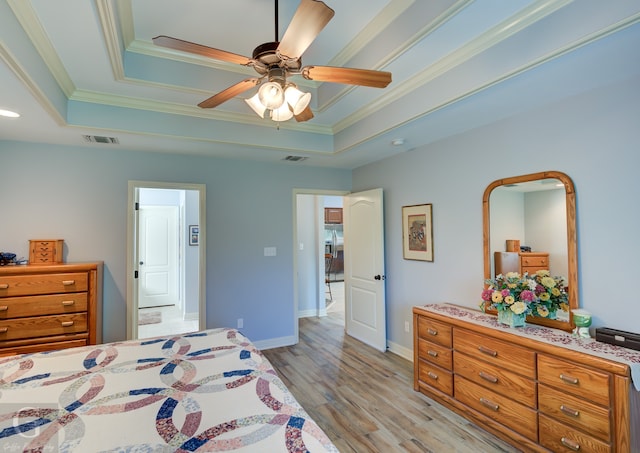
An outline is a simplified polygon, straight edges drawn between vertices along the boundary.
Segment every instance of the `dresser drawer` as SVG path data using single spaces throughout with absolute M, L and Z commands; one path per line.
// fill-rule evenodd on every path
M 78 293 L 16 297 L 12 298 L 0 298 L 0 319 L 6 319 L 44 315 L 70 313 L 87 311 L 88 305 L 88 296 L 85 291 L 84 293 Z
M 423 360 L 419 358 L 418 370 L 419 368 L 419 380 L 428 385 L 450 396 L 453 396 L 453 377 L 451 372 Z
M 454 367 L 455 373 L 460 375 L 467 379 L 499 393 L 507 396 L 516 401 L 534 409 L 537 407 L 537 400 L 536 385 L 535 381 L 512 372 L 508 370 L 464 354 L 454 351 Z
M 57 335 L 75 333 L 87 332 L 87 313 L 78 313 L 76 314 L 45 316 L 25 318 L 20 318 L 9 320 L 0 320 L 0 345 L 4 341 Z
M 492 391 L 470 381 L 456 374 L 454 378 L 455 398 L 462 403 L 470 407 L 501 424 L 508 427 L 535 442 L 538 440 L 538 435 L 537 412 L 508 398 L 508 397 Z
M 535 256 L 521 255 L 521 267 L 535 267 L 548 268 L 549 265 L 547 256 Z
M 450 325 L 428 318 L 420 316 L 418 319 L 418 336 L 431 342 L 450 348 L 452 345 L 452 341 L 451 336 L 452 328 Z
M 571 427 L 550 418 L 542 414 L 539 415 L 540 444 L 551 451 L 559 453 L 570 453 L 578 451 L 584 453 L 608 453 L 614 451 L 609 444 L 598 440 L 593 437 Z
M 418 338 L 418 356 L 422 359 L 426 360 L 448 370 L 452 370 L 453 358 L 452 350 L 443 346 L 425 340 L 422 338 Z
M 563 392 L 568 392 L 580 398 L 589 400 L 607 407 L 610 405 L 610 386 L 611 378 L 610 374 L 579 365 L 570 363 L 541 354 L 538 357 L 538 380 L 543 383 L 548 384 L 559 389 Z
M 88 287 L 88 273 L 54 273 L 50 274 L 28 275 L 0 276 L 0 298 L 5 297 L 42 294 L 66 293 L 86 291 Z
M 538 388 L 539 401 L 539 408 L 540 412 L 552 417 L 564 424 L 573 427 L 581 429 L 598 438 L 603 441 L 609 442 L 611 437 L 610 420 L 610 413 L 608 409 L 586 401 L 582 398 L 575 397 L 563 392 L 544 385 L 540 384 Z
M 472 357 L 475 357 L 532 379 L 536 379 L 536 370 L 535 353 L 525 348 L 484 336 L 459 328 L 454 328 L 453 336 L 454 350 L 462 352 Z

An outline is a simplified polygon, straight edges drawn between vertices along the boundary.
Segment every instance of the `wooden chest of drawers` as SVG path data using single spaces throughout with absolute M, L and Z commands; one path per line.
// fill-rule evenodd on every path
M 629 368 L 627 364 L 567 348 L 516 334 L 513 330 L 498 328 L 488 315 L 452 306 L 451 312 L 461 316 L 449 316 L 438 311 L 414 306 L 414 388 L 524 451 L 557 452 L 640 452 L 640 438 L 632 433 L 632 426 L 640 424 L 640 402 L 640 393 L 632 387 Z M 555 335 L 570 335 L 563 332 Z
M 102 263 L 88 263 L 86 264 L 60 264 L 7 266 L 0 268 L 0 356 L 35 352 L 101 343 L 101 295 Z
M 29 241 L 29 262 L 31 265 L 42 264 L 58 264 L 63 262 L 63 247 L 64 241 L 61 239 L 36 239 Z
M 495 275 L 502 274 L 509 272 L 517 272 L 523 275 L 524 273 L 533 274 L 539 270 L 549 270 L 549 253 L 545 252 L 494 252 L 494 257 Z

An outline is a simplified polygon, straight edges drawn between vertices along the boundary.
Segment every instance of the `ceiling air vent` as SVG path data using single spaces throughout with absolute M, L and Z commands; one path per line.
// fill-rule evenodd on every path
M 304 161 L 304 160 L 308 159 L 308 157 L 298 156 L 288 155 L 290 156 L 286 156 L 283 160 L 287 161 L 296 162 Z
M 119 144 L 119 140 L 117 138 L 113 137 L 100 136 L 90 135 L 83 135 L 83 137 L 87 142 L 92 143 L 115 144 Z

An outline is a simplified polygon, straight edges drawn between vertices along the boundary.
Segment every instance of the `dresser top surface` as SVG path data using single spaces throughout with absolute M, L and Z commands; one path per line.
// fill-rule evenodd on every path
M 497 322 L 497 317 L 469 308 L 445 303 L 443 304 L 429 304 L 415 307 L 421 310 L 445 316 L 450 318 L 514 335 L 526 339 L 534 340 L 551 345 L 625 364 L 630 368 L 632 380 L 636 389 L 640 392 L 640 352 L 630 349 L 599 342 L 594 339 L 577 338 L 570 333 L 560 330 L 527 323 L 524 327 L 512 328 Z
M 24 274 L 45 273 L 66 272 L 75 271 L 87 271 L 101 267 L 103 263 L 100 261 L 95 262 L 62 263 L 56 264 L 36 264 L 14 265 L 6 265 L 0 266 L 0 276 L 7 275 L 17 275 Z

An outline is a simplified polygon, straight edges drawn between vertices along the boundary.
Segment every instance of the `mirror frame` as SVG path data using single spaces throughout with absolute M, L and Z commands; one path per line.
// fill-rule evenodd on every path
M 505 185 L 552 178 L 560 180 L 564 184 L 566 196 L 568 272 L 567 278 L 568 290 L 568 303 L 571 310 L 579 308 L 578 289 L 577 242 L 576 215 L 576 204 L 575 187 L 570 177 L 564 173 L 556 171 L 546 171 L 537 173 L 500 179 L 493 182 L 486 188 L 483 197 L 483 243 L 484 265 L 484 276 L 486 280 L 491 278 L 490 241 L 490 210 L 489 201 L 491 193 L 495 188 Z M 569 323 L 561 321 L 531 316 L 527 316 L 527 322 L 568 331 L 572 331 L 575 327 L 573 319 L 573 314 L 570 310 Z M 496 310 L 490 309 L 485 305 L 486 312 L 497 314 Z

